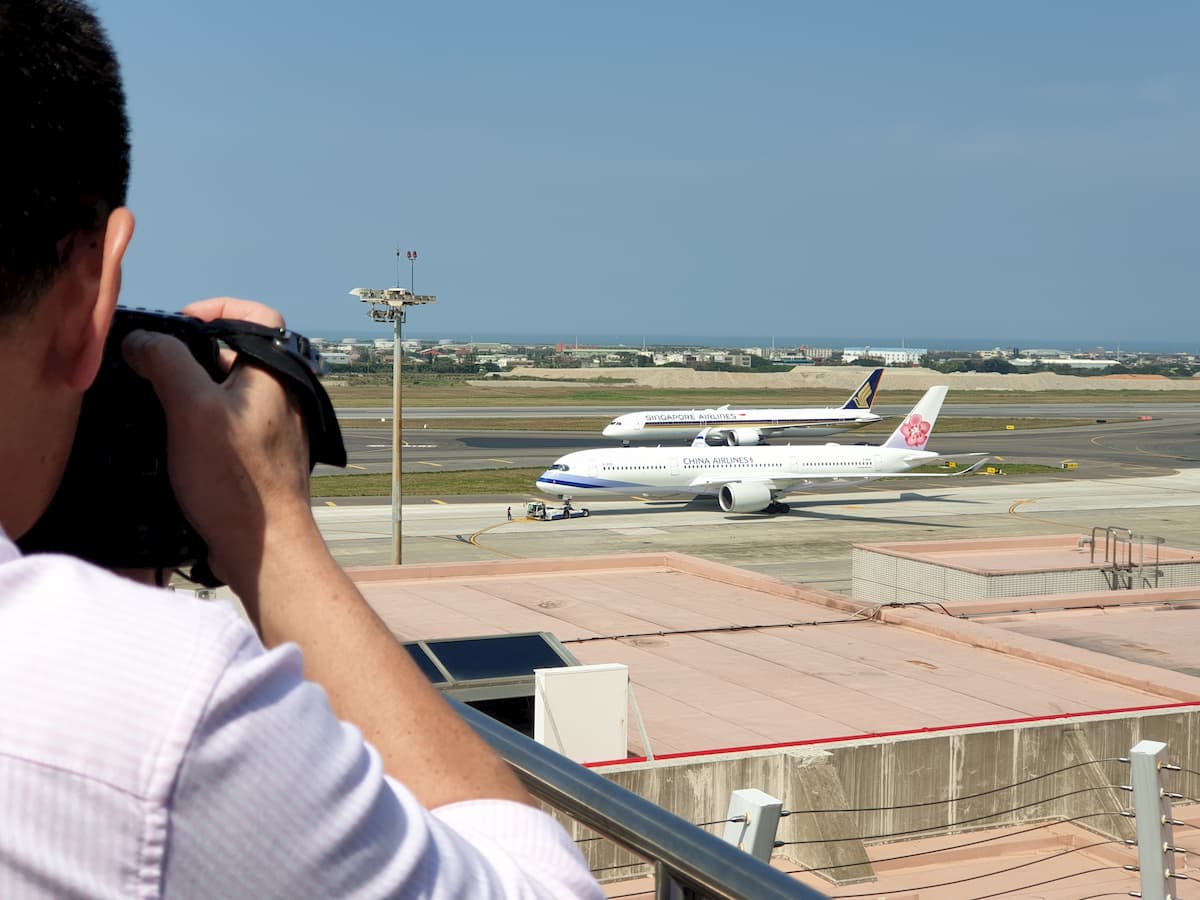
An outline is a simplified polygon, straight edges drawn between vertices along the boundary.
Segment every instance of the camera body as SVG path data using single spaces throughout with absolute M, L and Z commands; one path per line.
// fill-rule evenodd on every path
M 45 513 L 17 543 L 24 553 L 59 552 L 76 556 L 108 568 L 191 569 L 191 580 L 212 588 L 220 584 L 207 565 L 207 545 L 182 514 L 170 484 L 166 450 L 166 419 L 151 384 L 128 368 L 121 353 L 121 343 L 130 332 L 140 329 L 168 334 L 180 340 L 217 383 L 227 377 L 219 358 L 222 346 L 238 351 L 238 364 L 255 364 L 273 373 L 299 400 L 308 428 L 311 466 L 319 462 L 345 466 L 345 450 L 331 403 L 319 381 L 320 357 L 301 335 L 235 320 L 204 321 L 183 315 L 119 308 L 114 316 L 97 379 L 84 395 L 76 437 L 60 486 Z

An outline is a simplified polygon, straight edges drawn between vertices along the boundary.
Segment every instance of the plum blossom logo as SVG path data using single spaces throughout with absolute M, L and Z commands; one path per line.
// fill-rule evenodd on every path
M 926 444 L 932 425 L 919 414 L 914 413 L 907 418 L 900 428 L 900 432 L 908 446 L 919 449 Z

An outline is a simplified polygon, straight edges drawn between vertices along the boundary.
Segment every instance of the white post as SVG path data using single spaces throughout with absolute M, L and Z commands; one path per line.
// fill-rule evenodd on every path
M 1131 778 L 1134 805 L 1141 892 L 1142 900 L 1172 900 L 1176 894 L 1171 801 L 1161 782 L 1160 771 L 1166 763 L 1166 743 L 1143 740 L 1130 750 Z

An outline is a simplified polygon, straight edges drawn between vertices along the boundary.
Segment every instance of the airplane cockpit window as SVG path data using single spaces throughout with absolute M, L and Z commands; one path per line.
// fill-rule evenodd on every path
M 555 463 L 549 466 L 549 470 L 554 471 L 554 470 L 563 471 L 567 471 L 570 469 L 567 465 L 559 463 Z
M 613 419 L 610 425 L 620 425 L 622 420 L 618 417 L 618 418 Z

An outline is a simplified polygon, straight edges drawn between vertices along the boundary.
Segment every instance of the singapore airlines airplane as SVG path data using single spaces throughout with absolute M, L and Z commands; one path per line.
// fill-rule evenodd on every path
M 883 445 L 771 445 L 738 449 L 708 446 L 699 436 L 691 447 L 618 448 L 577 451 L 561 457 L 537 479 L 537 488 L 547 494 L 575 499 L 592 494 L 649 495 L 716 495 L 722 511 L 784 513 L 790 508 L 778 499 L 798 489 L 812 489 L 889 477 L 932 478 L 947 475 L 914 473 L 907 471 L 940 458 L 938 454 L 925 449 L 948 389 L 947 386 L 931 387 Z M 987 461 L 986 456 L 971 467 L 952 474 L 965 474 Z
M 681 411 L 647 411 L 623 414 L 614 419 L 602 432 L 605 437 L 621 439 L 626 446 L 633 441 L 690 440 L 703 433 L 710 444 L 747 445 L 762 443 L 764 438 L 794 431 L 813 436 L 831 435 L 877 421 L 882 417 L 870 412 L 884 369 L 874 369 L 841 408 L 730 409 L 727 404 L 717 409 Z

